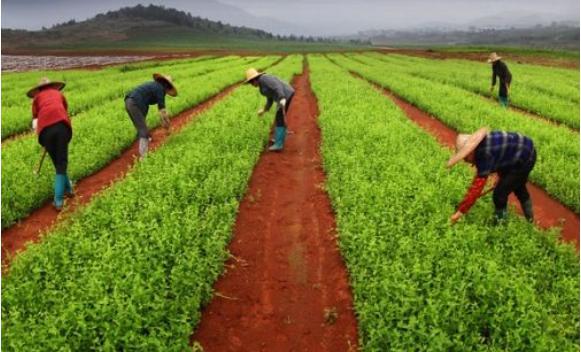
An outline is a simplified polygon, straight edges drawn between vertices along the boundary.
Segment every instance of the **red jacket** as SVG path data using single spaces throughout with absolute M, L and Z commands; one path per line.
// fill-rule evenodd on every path
M 471 208 L 481 195 L 484 188 L 487 180 L 487 176 L 482 177 L 476 176 L 473 181 L 465 196 L 463 200 L 459 205 L 458 210 L 464 214 L 468 212 L 470 208 Z
M 68 106 L 64 96 L 58 89 L 51 87 L 43 89 L 33 97 L 32 112 L 33 118 L 37 118 L 37 133 L 39 136 L 43 129 L 62 121 L 66 123 L 72 130 L 72 126 L 67 111 Z

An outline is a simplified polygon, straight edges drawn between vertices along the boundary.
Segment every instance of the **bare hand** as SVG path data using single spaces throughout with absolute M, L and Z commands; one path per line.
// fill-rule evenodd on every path
M 463 214 L 459 211 L 455 212 L 450 218 L 451 223 L 454 224 L 461 218 Z
M 170 121 L 168 117 L 167 116 L 163 116 L 162 119 L 162 125 L 164 129 L 168 130 L 170 127 Z

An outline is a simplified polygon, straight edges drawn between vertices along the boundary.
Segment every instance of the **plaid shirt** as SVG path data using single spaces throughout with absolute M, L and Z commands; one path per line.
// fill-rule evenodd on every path
M 482 191 L 486 184 L 487 177 L 492 173 L 499 171 L 501 172 L 513 167 L 525 167 L 531 165 L 536 153 L 531 139 L 518 133 L 495 131 L 491 131 L 478 146 L 475 151 L 475 162 L 477 170 L 477 174 L 467 192 L 464 198 L 458 207 L 458 212 L 467 213 L 481 195 Z
M 501 172 L 508 169 L 516 167 L 522 167 L 530 165 L 535 156 L 535 150 L 531 139 L 518 133 L 495 131 L 491 131 L 478 146 L 475 151 L 475 161 L 478 177 L 485 177 L 492 173 L 499 171 Z

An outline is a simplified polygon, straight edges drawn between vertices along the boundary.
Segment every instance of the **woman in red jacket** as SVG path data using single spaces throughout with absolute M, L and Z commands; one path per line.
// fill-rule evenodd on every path
M 68 153 L 68 145 L 72 137 L 72 126 L 67 111 L 67 103 L 65 98 L 60 91 L 64 88 L 65 83 L 56 81 L 51 81 L 47 78 L 42 78 L 37 85 L 26 93 L 28 97 L 33 98 L 32 109 L 32 113 L 33 117 L 32 124 L 38 135 L 38 141 L 46 150 L 50 156 L 56 170 L 56 174 L 54 182 L 54 207 L 58 210 L 62 209 L 65 195 L 72 195 L 72 184 L 67 175 Z

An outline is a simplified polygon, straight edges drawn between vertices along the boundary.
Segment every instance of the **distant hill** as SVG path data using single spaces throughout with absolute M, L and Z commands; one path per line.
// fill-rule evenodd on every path
M 338 45 L 322 38 L 286 36 L 274 35 L 263 30 L 234 26 L 194 16 L 186 12 L 154 5 L 145 6 L 138 5 L 133 7 L 127 7 L 101 14 L 87 20 L 78 22 L 73 20 L 37 31 L 2 29 L 2 52 L 16 52 L 20 50 L 65 49 L 120 49 L 153 50 L 161 48 L 188 49 L 202 48 L 217 49 L 236 49 L 253 47 L 257 43 L 286 42 L 291 47 L 297 43 L 327 45 Z
M 408 46 L 430 46 L 439 45 L 456 46 L 477 45 L 500 46 L 515 46 L 544 49 L 554 49 L 579 50 L 579 25 L 564 22 L 547 25 L 540 25 L 524 28 L 505 28 L 501 29 L 472 27 L 468 30 L 436 29 L 408 30 L 410 31 L 385 30 L 361 32 L 354 38 L 371 41 L 375 45 L 387 46 L 391 45 Z

